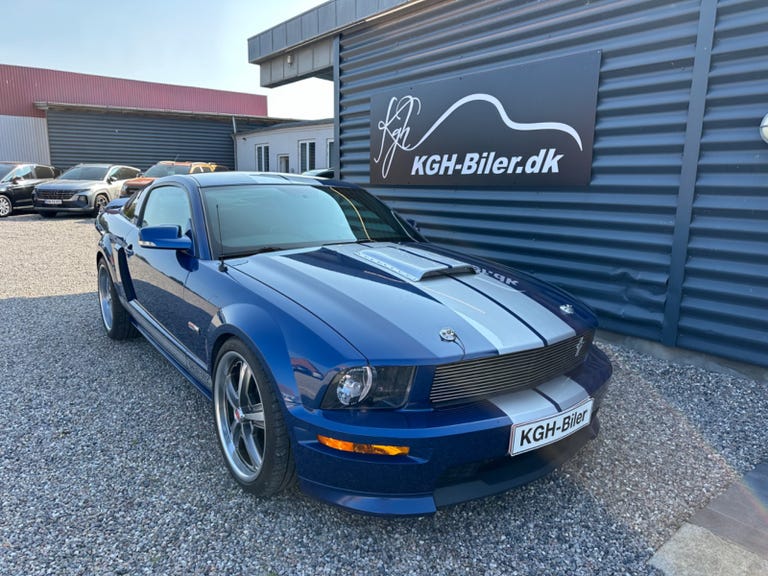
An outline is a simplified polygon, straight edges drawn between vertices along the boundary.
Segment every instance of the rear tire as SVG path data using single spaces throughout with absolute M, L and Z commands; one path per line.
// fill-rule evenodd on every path
M 240 341 L 233 338 L 224 343 L 217 356 L 213 381 L 213 405 L 215 429 L 228 471 L 243 489 L 261 497 L 271 496 L 283 490 L 295 482 L 295 469 L 289 436 L 274 383 L 253 353 Z
M 130 316 L 121 303 L 116 292 L 106 261 L 101 259 L 98 265 L 98 295 L 102 322 L 108 336 L 115 340 L 124 340 L 136 336 L 138 332 L 130 320 Z

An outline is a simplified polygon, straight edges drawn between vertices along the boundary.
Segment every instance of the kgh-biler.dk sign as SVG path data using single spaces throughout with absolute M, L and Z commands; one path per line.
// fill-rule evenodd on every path
M 383 91 L 371 98 L 371 145 L 370 178 L 373 185 L 545 187 L 550 186 L 584 186 L 590 183 L 600 56 L 599 50 L 470 74 Z

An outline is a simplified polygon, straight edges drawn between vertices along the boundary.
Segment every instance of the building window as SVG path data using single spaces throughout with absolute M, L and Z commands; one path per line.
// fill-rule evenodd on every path
M 334 161 L 335 143 L 333 139 L 328 139 L 327 142 L 327 152 L 326 150 L 327 156 L 326 167 L 334 167 Z
M 284 173 L 290 173 L 289 156 L 287 155 L 278 155 L 277 159 L 279 172 Z
M 303 141 L 299 143 L 300 147 L 300 172 L 302 172 L 315 169 L 315 141 Z
M 262 172 L 267 172 L 270 170 L 269 165 L 269 146 L 265 144 L 255 145 L 256 165 L 256 170 Z

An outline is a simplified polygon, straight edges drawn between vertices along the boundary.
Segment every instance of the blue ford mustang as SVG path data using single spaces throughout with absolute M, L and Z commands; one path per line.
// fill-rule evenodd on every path
M 98 292 L 104 328 L 111 338 L 122 339 L 141 333 L 190 381 L 212 400 L 214 428 L 229 472 L 243 488 L 260 496 L 272 495 L 297 481 L 302 491 L 328 502 L 371 514 L 428 514 L 442 506 L 504 491 L 547 474 L 598 434 L 597 414 L 612 370 L 608 359 L 592 342 L 597 320 L 588 308 L 565 292 L 518 271 L 431 244 L 389 208 L 359 187 L 338 181 L 284 175 L 231 172 L 162 178 L 130 199 L 114 200 L 95 222 L 101 236 L 97 252 Z

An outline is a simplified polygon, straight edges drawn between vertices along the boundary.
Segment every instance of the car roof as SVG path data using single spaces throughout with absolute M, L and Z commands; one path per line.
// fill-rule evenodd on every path
M 199 186 L 204 187 L 233 185 L 256 184 L 301 184 L 320 185 L 327 186 L 338 181 L 294 174 L 290 174 L 259 172 L 233 171 L 226 172 L 215 172 L 190 175 L 186 176 L 195 180 Z M 349 182 L 343 184 L 350 186 Z

